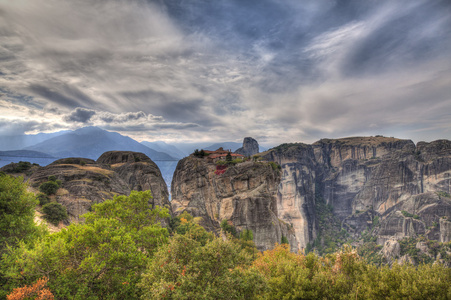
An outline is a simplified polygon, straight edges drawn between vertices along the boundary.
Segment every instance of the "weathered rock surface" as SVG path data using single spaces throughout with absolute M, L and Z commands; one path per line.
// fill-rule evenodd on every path
M 386 260 L 393 260 L 399 258 L 401 251 L 401 249 L 400 245 L 397 240 L 387 240 L 384 244 L 383 248 L 381 251 L 381 252 L 383 256 Z
M 123 151 L 112 151 L 104 153 L 97 161 L 84 158 L 69 158 L 58 160 L 47 166 L 38 168 L 32 172 L 28 179 L 31 185 L 37 187 L 44 182 L 48 181 L 49 176 L 54 175 L 62 184 L 55 197 L 56 201 L 64 205 L 67 209 L 72 221 L 79 221 L 79 216 L 89 211 L 92 204 L 99 203 L 112 198 L 116 195 L 128 195 L 131 190 L 151 190 L 153 196 L 152 205 L 170 206 L 167 188 L 159 170 L 155 163 L 142 153 Z
M 234 153 L 243 155 L 247 157 L 249 157 L 255 154 L 259 153 L 259 145 L 257 141 L 251 137 L 245 137 L 243 141 L 243 147 L 240 148 L 235 151 Z
M 239 231 L 250 228 L 254 234 L 254 242 L 259 250 L 265 250 L 274 246 L 275 242 L 280 243 L 282 236 L 286 236 L 292 245 L 296 245 L 293 227 L 279 219 L 277 213 L 279 209 L 278 188 L 280 181 L 280 172 L 276 170 L 268 163 L 247 161 L 233 166 L 229 166 L 223 174 L 216 172 L 216 164 L 205 159 L 190 156 L 179 161 L 172 181 L 172 207 L 174 214 L 179 215 L 185 210 L 196 217 L 202 217 L 202 225 L 209 230 L 218 232 L 221 220 L 230 220 Z
M 398 239 L 408 236 L 424 235 L 430 239 L 449 241 L 451 236 L 450 222 L 451 214 L 451 141 L 441 140 L 429 143 L 421 142 L 416 145 L 411 141 L 377 136 L 379 137 L 359 137 L 339 139 L 323 139 L 311 145 L 299 143 L 281 145 L 258 155 L 264 161 L 273 161 L 281 166 L 280 179 L 274 181 L 268 180 L 264 183 L 265 189 L 271 192 L 276 202 L 269 210 L 278 220 L 287 224 L 290 229 L 290 244 L 293 249 L 301 249 L 314 241 L 318 234 L 318 222 L 317 201 L 322 200 L 333 208 L 333 214 L 340 220 L 342 228 L 346 229 L 353 237 L 358 237 L 366 230 L 376 237 L 379 244 L 383 245 L 387 240 Z M 219 181 L 214 174 L 214 165 L 209 166 L 201 161 L 190 158 L 181 161 L 175 173 L 172 188 L 174 200 L 173 207 L 179 210 L 187 210 L 198 216 L 207 216 L 210 228 L 216 228 L 223 217 L 233 221 L 237 211 L 220 209 L 235 206 L 224 204 L 232 201 L 241 192 L 229 187 L 231 182 L 244 170 L 236 167 L 234 173 L 224 173 Z M 269 236 L 259 241 L 260 250 L 272 247 Z M 271 229 L 261 234 L 275 234 L 276 229 Z M 262 224 L 271 220 L 268 219 L 256 221 Z M 267 228 L 280 226 L 275 223 Z M 243 228 L 249 224 L 239 223 Z M 252 177 L 259 177 L 256 172 Z M 212 217 L 217 213 L 219 218 Z M 269 244 L 261 244 L 266 240 Z M 225 195 L 220 194 L 226 189 Z M 242 212 L 248 214 L 253 212 Z
M 430 238 L 439 239 L 441 234 L 445 235 L 449 233 L 449 229 L 445 229 L 446 225 L 438 226 L 440 217 L 451 216 L 451 201 L 449 197 L 451 176 L 451 141 L 443 140 L 427 143 L 422 142 L 416 147 L 412 141 L 381 137 L 358 137 L 334 140 L 324 139 L 311 145 L 299 144 L 284 144 L 262 154 L 264 159 L 275 161 L 285 170 L 290 166 L 290 172 L 283 172 L 281 182 L 294 177 L 303 183 L 293 186 L 289 193 L 297 193 L 299 198 L 306 199 L 294 206 L 292 210 L 298 210 L 302 221 L 293 221 L 296 236 L 300 236 L 299 231 L 309 233 L 304 240 L 300 239 L 301 247 L 315 238 L 315 198 L 321 197 L 333 207 L 333 212 L 342 222 L 342 226 L 353 233 L 357 237 L 364 231 L 375 227 L 374 233 L 378 238 L 378 242 L 382 244 L 393 237 L 400 238 L 405 236 L 426 235 Z M 279 191 L 283 199 L 287 193 L 280 185 Z M 378 217 L 378 224 L 373 225 L 374 217 Z M 279 217 L 283 219 L 279 212 Z

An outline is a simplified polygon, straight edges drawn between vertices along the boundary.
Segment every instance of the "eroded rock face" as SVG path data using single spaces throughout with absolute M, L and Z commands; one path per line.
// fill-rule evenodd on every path
M 288 238 L 291 244 L 295 245 L 294 231 L 291 225 L 278 218 L 278 188 L 280 181 L 280 172 L 267 163 L 246 161 L 233 166 L 229 166 L 223 174 L 216 172 L 216 164 L 205 159 L 190 156 L 179 161 L 172 181 L 172 207 L 174 214 L 178 215 L 185 211 L 197 217 L 202 217 L 202 225 L 211 231 L 218 232 L 222 220 L 230 220 L 239 232 L 244 229 L 251 229 L 254 234 L 254 242 L 259 250 L 266 250 L 281 242 L 282 235 Z
M 333 213 L 343 228 L 356 238 L 360 237 L 363 231 L 371 231 L 381 246 L 388 240 L 399 239 L 408 236 L 424 235 L 430 239 L 448 241 L 450 234 L 449 222 L 444 217 L 451 218 L 451 141 L 442 140 L 429 143 L 421 142 L 416 146 L 412 141 L 383 137 L 356 137 L 334 140 L 324 139 L 310 145 L 300 143 L 294 144 L 283 144 L 259 155 L 263 162 L 275 162 L 281 166 L 279 180 L 275 181 L 266 180 L 265 188 L 274 194 L 275 204 L 268 210 L 281 222 L 286 223 L 290 230 L 290 244 L 293 250 L 305 248 L 316 239 L 319 232 L 317 202 L 324 202 L 332 208 Z M 231 187 L 230 181 L 236 180 L 243 170 L 236 168 L 234 172 L 227 173 L 220 179 L 214 176 L 214 165 L 210 166 L 201 160 L 187 159 L 177 168 L 173 183 L 174 209 L 187 210 L 198 216 L 209 216 L 205 222 L 212 228 L 217 228 L 220 218 L 232 220 L 237 214 L 233 209 L 219 209 L 234 207 L 235 199 L 243 199 L 239 191 Z M 273 244 L 261 244 L 270 238 L 260 240 L 259 249 L 271 248 Z M 265 234 L 276 234 L 278 229 L 270 229 Z
M 28 179 L 31 185 L 37 187 L 44 182 L 48 181 L 49 176 L 55 176 L 57 180 L 61 180 L 61 186 L 55 197 L 56 201 L 64 205 L 67 209 L 72 221 L 78 221 L 80 215 L 88 212 L 92 204 L 99 203 L 112 198 L 116 195 L 128 195 L 131 190 L 151 190 L 153 197 L 153 205 L 157 205 L 170 207 L 167 188 L 157 166 L 145 155 L 141 153 L 122 151 L 113 151 L 104 153 L 97 161 L 83 158 L 69 158 L 58 160 L 45 167 L 41 167 L 34 171 Z
M 290 214 L 298 217 L 291 219 L 300 248 L 304 247 L 316 237 L 317 226 L 316 221 L 315 200 L 321 198 L 333 207 L 333 212 L 341 221 L 342 227 L 358 238 L 362 232 L 373 228 L 380 244 L 394 237 L 399 238 L 407 236 L 423 235 L 439 240 L 441 231 L 450 232 L 438 223 L 441 216 L 451 216 L 451 201 L 449 197 L 451 174 L 451 142 L 444 140 L 427 143 L 419 143 L 417 148 L 412 141 L 381 137 L 358 137 L 335 140 L 322 140 L 311 145 L 301 144 L 284 144 L 262 154 L 263 159 L 278 162 L 282 167 L 282 174 L 279 192 L 281 202 L 278 206 L 278 216 L 283 220 L 289 219 Z M 293 199 L 303 199 L 294 202 Z M 372 224 L 377 219 L 377 224 Z
M 247 157 L 249 157 L 255 154 L 259 153 L 259 145 L 257 141 L 251 137 L 245 137 L 243 141 L 243 147 L 240 148 L 235 151 L 234 153 L 243 155 Z

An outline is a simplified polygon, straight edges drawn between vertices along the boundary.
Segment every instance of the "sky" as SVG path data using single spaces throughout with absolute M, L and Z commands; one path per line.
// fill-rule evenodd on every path
M 154 0 L 0 0 L 0 135 L 32 134 L 95 126 L 127 135 L 139 141 L 193 142 L 240 141 L 247 136 L 255 137 L 262 145 L 276 145 L 286 142 L 300 142 L 311 143 L 322 138 L 380 135 L 411 139 L 417 142 L 451 138 L 451 0 L 440 0 Z

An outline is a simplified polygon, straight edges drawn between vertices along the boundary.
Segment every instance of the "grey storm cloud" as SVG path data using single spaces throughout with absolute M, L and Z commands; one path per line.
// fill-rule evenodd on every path
M 78 107 L 72 112 L 68 115 L 64 117 L 65 121 L 70 122 L 75 122 L 86 123 L 97 113 L 93 110 Z
M 337 137 L 345 135 L 384 134 L 416 139 L 450 138 L 451 84 L 451 2 L 446 0 L 376 1 L 283 0 L 219 0 L 215 1 L 103 0 L 24 0 L 0 2 L 0 71 L 1 101 L 24 107 L 20 119 L 33 120 L 37 114 L 26 116 L 24 112 L 54 107 L 59 113 L 51 120 L 34 120 L 40 124 L 57 123 L 63 118 L 70 126 L 87 123 L 115 130 L 166 135 L 185 139 L 207 138 L 241 140 L 243 136 L 262 136 L 266 142 L 306 141 L 310 142 L 325 137 Z

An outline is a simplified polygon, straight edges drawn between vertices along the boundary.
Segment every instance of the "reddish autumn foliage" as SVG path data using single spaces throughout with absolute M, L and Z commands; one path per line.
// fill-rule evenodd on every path
M 218 175 L 224 174 L 227 168 L 227 165 L 217 165 L 216 168 L 215 174 Z
M 39 279 L 32 285 L 14 289 L 11 294 L 7 295 L 7 300 L 22 300 L 26 299 L 43 300 L 54 300 L 54 296 L 49 289 L 45 287 L 48 281 L 48 278 L 44 277 Z

